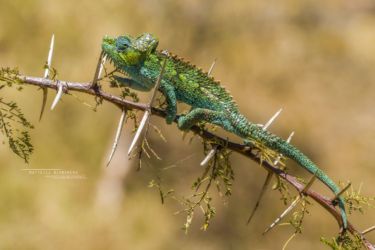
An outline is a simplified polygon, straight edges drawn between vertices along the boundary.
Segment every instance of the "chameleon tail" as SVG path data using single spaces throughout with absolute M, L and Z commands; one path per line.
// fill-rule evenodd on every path
M 346 229 L 348 225 L 347 224 L 347 217 L 345 209 L 345 202 L 343 198 L 341 197 L 339 197 L 338 200 L 338 205 L 341 211 L 341 215 L 343 223 L 343 228 Z
M 320 180 L 336 194 L 340 192 L 339 188 L 326 174 L 313 163 L 309 158 L 296 148 L 284 140 L 266 131 L 256 131 L 252 130 L 251 137 L 256 139 L 263 143 L 266 146 L 276 151 L 293 160 L 311 173 L 315 175 Z M 338 201 L 338 206 L 341 211 L 341 215 L 344 229 L 348 228 L 347 227 L 347 216 L 345 210 L 345 203 L 343 198 L 339 196 Z

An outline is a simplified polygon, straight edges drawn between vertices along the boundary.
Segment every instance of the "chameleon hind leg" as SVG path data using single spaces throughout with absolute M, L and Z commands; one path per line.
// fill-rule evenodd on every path
M 181 130 L 186 130 L 188 129 L 199 122 L 203 121 L 217 125 L 229 131 L 233 130 L 233 126 L 228 118 L 224 113 L 217 111 L 201 108 L 195 108 L 185 115 L 180 117 L 178 121 L 178 125 Z

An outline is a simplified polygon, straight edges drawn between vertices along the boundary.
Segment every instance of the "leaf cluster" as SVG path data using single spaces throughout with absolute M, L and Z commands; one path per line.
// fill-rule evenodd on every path
M 31 144 L 31 140 L 29 130 L 33 128 L 33 126 L 25 117 L 22 111 L 18 106 L 16 102 L 12 101 L 7 101 L 4 97 L 0 97 L 0 131 L 3 136 L 1 140 L 4 145 L 7 140 L 10 149 L 17 155 L 22 158 L 26 162 L 28 162 L 29 158 L 33 151 L 33 145 Z M 2 68 L 0 71 L 0 91 L 5 87 L 16 87 L 16 89 L 20 91 L 22 90 L 22 86 L 21 82 L 17 79 L 18 73 L 18 69 Z

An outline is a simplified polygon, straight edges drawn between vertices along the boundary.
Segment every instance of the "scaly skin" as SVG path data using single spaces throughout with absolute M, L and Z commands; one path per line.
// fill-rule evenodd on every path
M 145 33 L 136 38 L 127 35 L 116 38 L 103 37 L 102 50 L 119 71 L 129 76 L 130 78 L 115 76 L 118 81 L 125 86 L 142 91 L 150 91 L 154 86 L 162 68 L 163 61 L 167 59 L 165 70 L 159 88 L 166 98 L 167 104 L 167 114 L 166 121 L 169 125 L 175 118 L 177 111 L 177 100 L 191 105 L 192 109 L 189 113 L 179 118 L 178 125 L 180 129 L 186 130 L 198 122 L 203 121 L 217 125 L 229 132 L 236 134 L 246 141 L 255 141 L 293 160 L 318 178 L 336 194 L 340 191 L 339 187 L 305 155 L 296 148 L 281 138 L 264 130 L 257 125 L 248 121 L 239 111 L 236 104 L 228 93 L 219 83 L 195 66 L 175 56 L 167 57 L 161 52 L 157 50 L 158 40 L 150 34 Z M 338 202 L 341 212 L 344 229 L 347 227 L 347 220 L 343 198 L 339 197 Z

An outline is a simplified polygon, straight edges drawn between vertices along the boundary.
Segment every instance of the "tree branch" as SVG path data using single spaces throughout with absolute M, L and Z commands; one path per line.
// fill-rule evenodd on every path
M 258 155 L 251 150 L 253 149 L 248 146 L 236 143 L 227 140 L 208 131 L 202 129 L 197 126 L 193 126 L 190 130 L 205 139 L 213 140 L 224 145 L 229 149 L 241 154 L 260 164 L 269 171 L 271 171 L 283 179 L 296 189 L 300 193 L 302 193 L 306 196 L 310 197 L 331 214 L 340 226 L 342 225 L 342 221 L 340 213 L 332 203 L 332 199 L 326 197 L 311 189 L 304 190 L 305 185 L 299 181 L 296 177 L 289 174 L 272 165 L 265 161 L 262 161 Z M 64 86 L 64 92 L 74 91 L 81 92 L 101 98 L 123 109 L 151 110 L 147 104 L 136 103 L 105 92 L 101 89 L 93 88 L 91 83 L 83 83 L 63 81 L 58 82 Z M 23 83 L 46 88 L 58 89 L 58 85 L 56 80 L 51 80 L 43 78 L 27 76 L 17 76 L 18 80 L 22 81 Z M 365 248 L 375 250 L 375 246 L 371 244 L 359 230 L 357 230 L 348 220 L 348 226 L 347 230 L 352 234 L 361 236 L 362 241 Z M 162 110 L 157 108 L 151 108 L 152 115 L 153 114 L 160 117 L 166 117 L 166 113 Z

